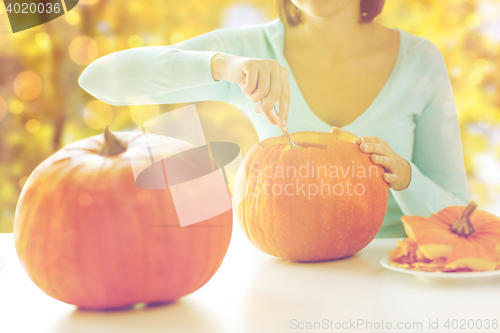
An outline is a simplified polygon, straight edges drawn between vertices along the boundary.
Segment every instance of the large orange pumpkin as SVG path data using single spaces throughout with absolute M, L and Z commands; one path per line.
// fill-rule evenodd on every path
M 295 143 L 303 148 L 291 150 L 283 136 L 266 139 L 250 150 L 238 172 L 235 193 L 236 211 L 238 219 L 251 242 L 263 252 L 294 261 L 317 261 L 341 258 L 352 255 L 364 248 L 375 236 L 382 224 L 387 206 L 388 194 L 388 186 L 382 177 L 384 170 L 370 161 L 369 156 L 360 151 L 354 135 L 343 133 L 299 132 L 291 134 Z
M 232 210 L 201 222 L 184 227 L 180 226 L 170 191 L 145 189 L 138 186 L 135 182 L 130 158 L 134 158 L 136 163 L 152 164 L 149 153 L 165 149 L 177 152 L 181 141 L 161 136 L 148 135 L 150 152 L 139 143 L 141 134 L 129 133 L 116 133 L 116 137 L 107 131 L 105 140 L 103 135 L 92 137 L 67 146 L 43 162 L 31 175 L 23 188 L 17 207 L 14 230 L 15 244 L 19 258 L 29 276 L 45 293 L 59 300 L 85 308 L 95 309 L 118 308 L 140 303 L 158 303 L 171 301 L 196 290 L 205 284 L 219 268 L 228 247 L 232 230 Z M 130 143 L 127 148 L 124 143 L 128 138 Z

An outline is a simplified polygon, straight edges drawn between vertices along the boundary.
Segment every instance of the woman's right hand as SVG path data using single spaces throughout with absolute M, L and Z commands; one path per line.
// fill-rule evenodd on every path
M 214 56 L 211 63 L 212 69 L 212 75 L 215 80 L 226 80 L 233 83 L 237 83 L 248 98 L 253 102 L 257 103 L 263 101 L 254 108 L 257 113 L 264 113 L 269 122 L 274 125 L 275 123 L 268 112 L 272 110 L 279 100 L 279 114 L 278 119 L 283 126 L 286 126 L 289 111 L 290 99 L 289 74 L 287 69 L 280 65 L 278 61 L 263 59 L 245 58 L 227 54 L 219 53 Z

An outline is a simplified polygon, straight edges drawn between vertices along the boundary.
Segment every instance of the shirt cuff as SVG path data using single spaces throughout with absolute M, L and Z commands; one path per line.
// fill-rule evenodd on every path
M 216 82 L 212 76 L 211 61 L 214 56 L 221 52 L 195 51 L 184 51 L 176 54 L 171 62 L 170 73 L 170 77 L 175 78 L 177 80 L 176 84 L 180 87 L 191 87 Z
M 424 175 L 420 171 L 410 160 L 409 162 L 411 169 L 411 179 L 407 188 L 399 191 L 390 189 L 396 201 L 405 215 L 416 215 L 425 217 L 429 217 L 431 215 L 430 210 L 428 207 L 428 201 L 431 196 L 430 193 L 431 189 L 430 184 L 430 180 Z

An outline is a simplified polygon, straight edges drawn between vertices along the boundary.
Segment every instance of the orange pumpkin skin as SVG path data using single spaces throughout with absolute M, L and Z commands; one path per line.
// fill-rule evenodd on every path
M 487 271 L 496 269 L 500 263 L 500 218 L 488 212 L 480 210 L 474 210 L 470 215 L 469 220 L 476 230 L 467 237 L 463 237 L 451 231 L 451 226 L 458 221 L 464 211 L 465 207 L 461 206 L 450 206 L 427 218 L 418 216 L 405 216 L 401 217 L 405 231 L 410 239 L 414 241 L 424 256 L 429 259 L 446 258 L 446 269 L 469 268 L 476 271 Z
M 387 206 L 388 194 L 388 187 L 382 176 L 384 172 L 383 168 L 372 163 L 368 155 L 360 151 L 354 135 L 339 133 L 299 132 L 291 134 L 294 140 L 302 149 L 290 150 L 283 136 L 266 139 L 250 150 L 240 167 L 237 177 L 234 196 L 236 203 L 235 210 L 239 221 L 248 238 L 257 248 L 266 253 L 293 261 L 305 262 L 337 259 L 353 255 L 365 247 L 375 236 L 382 224 Z M 347 195 L 347 180 L 352 184 L 351 194 L 355 184 L 362 184 L 365 190 L 363 195 Z M 358 166 L 371 173 L 371 177 L 360 177 Z M 332 166 L 337 166 L 337 170 L 343 170 L 338 177 L 331 173 Z M 297 171 L 309 169 L 309 177 L 303 177 Z M 321 168 L 315 168 L 311 166 L 326 166 L 328 174 Z M 342 193 L 338 183 L 344 184 L 344 194 L 336 195 Z M 318 187 L 318 193 L 313 196 L 314 184 Z M 306 189 L 310 187 L 311 191 L 300 191 L 301 184 Z M 351 170 L 346 168 L 355 166 L 355 177 Z M 329 184 L 331 190 L 328 195 L 328 187 L 324 184 Z M 281 174 L 280 170 L 290 170 Z M 332 190 L 336 186 L 336 194 Z M 321 185 L 325 191 L 320 191 Z M 361 193 L 360 186 L 357 193 Z M 291 170 L 296 170 L 295 175 Z M 278 194 L 281 188 L 283 192 Z
M 64 148 L 43 162 L 32 174 L 23 188 L 16 211 L 14 233 L 17 254 L 25 270 L 36 285 L 49 295 L 64 302 L 90 309 L 102 309 L 126 307 L 138 303 L 160 303 L 172 301 L 192 292 L 204 285 L 218 269 L 228 248 L 232 230 L 232 210 L 196 224 L 181 228 L 169 190 L 145 190 L 135 184 L 130 161 L 131 156 L 146 164 L 150 164 L 150 157 L 138 140 L 132 141 L 125 152 L 112 156 L 102 156 L 98 154 L 103 144 L 103 135 L 78 141 Z M 166 137 L 149 135 L 150 147 L 175 149 L 179 142 Z M 121 141 L 126 143 L 129 133 L 115 133 Z

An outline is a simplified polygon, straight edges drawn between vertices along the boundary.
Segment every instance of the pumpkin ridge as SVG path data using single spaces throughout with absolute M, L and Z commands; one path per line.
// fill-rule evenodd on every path
M 277 257 L 285 257 L 286 255 L 285 249 L 281 246 L 278 240 L 280 234 L 283 234 L 280 232 L 283 227 L 282 225 L 278 232 L 278 224 L 273 222 L 273 230 L 271 234 L 272 235 L 273 243 L 275 251 Z M 285 165 L 284 160 L 285 157 L 290 150 L 288 145 L 282 145 L 280 150 L 278 145 L 276 149 L 278 157 L 273 163 L 273 175 L 275 172 L 277 165 Z M 281 214 L 282 216 L 286 216 L 282 209 L 273 209 L 273 214 Z M 273 207 L 277 200 L 277 197 L 273 196 Z M 276 177 L 272 177 L 271 182 L 272 180 L 271 189 L 274 184 L 275 178 Z M 279 216 L 273 216 L 273 220 L 280 220 Z M 289 213 L 289 209 L 285 209 L 284 211 Z M 284 220 L 290 221 L 285 218 Z
M 249 211 L 249 217 L 255 216 L 256 205 L 257 205 L 256 201 L 258 200 L 258 196 L 252 195 L 255 191 L 255 187 L 253 187 L 254 189 L 251 193 L 249 189 L 249 191 L 245 197 L 244 211 Z M 244 224 L 245 229 L 247 232 L 248 236 L 252 243 L 254 243 L 253 236 L 249 225 L 247 221 L 247 216 L 241 213 L 241 220 Z M 247 186 L 251 185 L 254 177 L 253 172 L 252 164 L 250 163 L 248 167 L 247 178 Z M 262 155 L 262 149 L 260 146 L 251 154 L 258 156 Z M 247 204 L 247 201 L 251 201 Z
M 235 198 L 240 201 L 234 206 L 243 207 L 243 208 L 236 209 L 237 213 L 238 220 L 240 224 L 243 228 L 246 235 L 250 238 L 249 233 L 248 227 L 246 221 L 246 216 L 240 212 L 247 211 L 247 200 L 250 196 L 251 164 L 247 165 L 247 161 L 253 157 L 260 148 L 256 145 L 245 155 L 238 171 L 237 180 L 235 183 L 234 199 Z M 243 184 L 239 181 L 239 176 L 244 178 Z M 244 173 L 242 177 L 240 174 L 242 169 Z M 243 190 L 239 188 L 243 186 Z
M 487 245 L 478 244 L 478 243 L 471 239 L 462 237 L 462 241 L 458 240 L 451 244 L 452 245 L 452 249 L 447 259 L 446 263 L 449 264 L 459 260 L 463 260 L 468 258 L 473 259 L 482 259 L 490 261 L 497 261 L 498 259 L 496 255 L 495 250 L 491 243 Z M 463 252 L 467 253 L 467 255 L 459 255 Z M 459 246 L 457 246 L 457 242 L 461 242 Z
M 500 225 L 500 222 L 496 216 L 486 211 L 475 211 L 471 216 L 471 222 L 473 223 L 475 227 L 480 228 L 478 229 L 484 228 L 484 225 L 489 225 L 487 224 L 494 223 Z
M 271 232 L 272 238 L 274 244 L 275 254 L 278 257 L 286 258 L 287 254 L 285 250 L 280 244 L 278 239 L 281 233 L 282 232 L 278 232 L 276 223 L 273 223 L 272 228 L 273 226 L 273 231 Z M 286 166 L 288 164 L 284 161 L 287 155 L 286 153 L 291 150 L 286 151 L 283 149 L 289 148 L 288 145 L 283 145 L 281 150 L 279 150 L 278 145 L 276 149 L 279 151 L 279 155 L 277 159 L 273 164 L 273 174 L 275 174 L 276 166 L 278 165 L 282 166 Z M 291 212 L 290 208 L 284 210 L 278 209 L 273 209 L 273 214 L 278 214 L 278 212 L 283 216 L 284 216 L 283 220 L 290 221 L 289 216 Z M 273 198 L 273 207 L 280 207 L 275 203 L 279 200 L 277 198 Z M 271 189 L 274 184 L 274 177 L 272 177 L 272 182 Z
M 267 231 L 263 233 L 265 240 L 265 243 L 271 248 L 266 251 L 270 253 L 275 253 L 276 256 L 279 256 L 280 250 L 275 239 L 277 235 L 277 226 L 275 222 L 277 219 L 275 215 L 278 214 L 277 209 L 272 209 L 270 217 L 271 223 L 265 224 L 265 219 L 263 218 L 260 219 L 261 223 L 260 228 Z M 282 158 L 281 153 L 283 150 L 284 146 L 280 145 L 276 145 L 270 152 L 269 155 L 271 155 L 268 166 L 271 166 L 271 174 L 274 175 L 276 167 L 277 161 Z M 269 196 L 270 198 L 270 206 L 274 206 L 274 202 L 276 198 L 273 193 L 274 181 L 275 177 L 271 177 L 265 181 L 270 183 L 269 187 L 271 192 Z
M 266 200 L 261 200 L 266 195 L 263 190 L 258 196 L 259 198 L 259 204 L 257 208 L 258 223 L 253 229 L 254 233 L 252 238 L 258 243 L 264 252 L 269 253 L 274 253 L 273 249 L 269 249 L 269 245 L 264 234 L 264 229 L 266 221 L 266 215 L 262 213 L 266 206 Z M 273 153 L 273 146 L 266 146 L 262 151 L 263 156 L 262 159 L 262 166 L 269 167 L 270 163 L 275 157 Z M 262 176 L 259 174 L 259 180 L 262 180 Z M 267 179 L 263 182 L 263 184 L 267 184 Z M 279 147 L 282 145 L 276 145 Z

